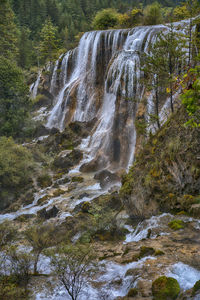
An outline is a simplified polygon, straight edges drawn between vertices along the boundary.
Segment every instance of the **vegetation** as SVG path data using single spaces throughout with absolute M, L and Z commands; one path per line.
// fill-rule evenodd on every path
M 11 203 L 16 200 L 22 190 L 24 194 L 27 189 L 32 184 L 32 180 L 33 168 L 34 165 L 31 153 L 27 149 L 22 146 L 18 145 L 14 142 L 12 138 L 1 137 L 0 140 L 0 195 L 1 199 L 0 204 L 0 209 L 7 207 Z M 6 158 L 4 157 L 6 153 Z
M 198 292 L 200 291 L 200 280 L 196 282 L 192 290 L 192 294 L 193 296 Z
M 98 12 L 95 17 L 93 21 L 92 25 L 94 29 L 103 30 L 115 27 L 118 23 L 118 15 L 116 10 L 112 9 L 105 9 L 103 10 Z
M 67 245 L 63 246 L 59 248 L 59 255 L 52 255 L 52 265 L 54 266 L 56 275 L 57 275 L 60 281 L 64 286 L 68 294 L 72 300 L 77 300 L 79 296 L 90 279 L 92 274 L 94 271 L 94 253 L 90 247 L 77 244 L 75 246 Z
M 55 236 L 54 238 L 55 233 L 55 229 L 53 226 L 47 225 L 37 225 L 26 230 L 25 235 L 26 239 L 32 247 L 33 248 L 32 250 L 34 257 L 34 274 L 37 274 L 37 267 L 39 259 L 40 256 L 43 251 L 49 247 L 55 244 Z
M 23 128 L 27 119 L 30 108 L 30 101 L 28 97 L 28 88 L 25 82 L 24 76 L 21 69 L 17 67 L 15 63 L 0 55 L 0 135 L 11 136 L 15 137 L 20 135 L 20 132 Z
M 180 287 L 176 279 L 169 277 L 161 276 L 154 281 L 152 285 L 152 292 L 155 300 L 159 300 L 176 299 L 178 295 L 180 292 Z
M 185 226 L 184 222 L 181 220 L 174 220 L 172 221 L 167 225 L 172 229 L 175 230 L 183 229 Z

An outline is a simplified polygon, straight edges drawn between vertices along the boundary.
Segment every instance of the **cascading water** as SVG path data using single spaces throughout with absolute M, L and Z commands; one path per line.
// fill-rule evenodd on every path
M 140 58 L 141 54 L 148 51 L 150 44 L 155 42 L 157 34 L 159 31 L 168 29 L 163 25 L 158 25 L 154 26 L 143 26 L 132 29 L 118 30 L 97 31 L 85 33 L 81 39 L 77 50 L 71 51 L 59 58 L 55 65 L 52 77 L 50 91 L 55 97 L 55 104 L 49 115 L 47 122 L 47 128 L 56 127 L 62 131 L 67 124 L 73 121 L 87 122 L 97 118 L 86 146 L 87 151 L 95 164 L 94 170 L 106 168 L 112 170 L 116 170 L 122 168 L 128 168 L 132 162 L 134 157 L 134 149 L 136 140 L 135 121 L 135 117 L 137 110 L 137 105 L 143 97 L 145 90 L 140 81 L 141 76 L 140 71 Z M 152 110 L 152 94 L 147 98 L 147 116 Z M 57 71 L 58 67 L 60 71 L 59 77 Z M 55 92 L 57 88 L 57 97 Z

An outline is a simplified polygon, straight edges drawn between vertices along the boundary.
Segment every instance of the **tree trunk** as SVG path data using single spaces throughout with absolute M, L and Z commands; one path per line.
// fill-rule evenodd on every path
M 155 92 L 156 96 L 156 113 L 157 125 L 160 130 L 161 125 L 160 127 L 159 114 L 159 99 L 158 94 L 158 90 L 156 87 L 156 94 Z
M 37 268 L 37 266 L 39 258 L 40 253 L 37 253 L 35 257 L 34 266 L 34 274 L 37 274 L 38 273 Z

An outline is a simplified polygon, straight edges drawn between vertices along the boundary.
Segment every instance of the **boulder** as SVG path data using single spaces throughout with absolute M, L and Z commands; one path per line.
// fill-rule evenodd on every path
M 193 204 L 189 210 L 189 212 L 192 216 L 196 217 L 200 217 L 200 204 Z
M 118 182 L 120 181 L 120 177 L 117 175 L 107 170 L 103 170 L 95 174 L 94 179 L 98 180 L 100 182 L 100 186 L 103 188 L 104 188 L 108 187 L 111 183 Z
M 66 150 L 61 152 L 55 159 L 53 163 L 53 165 L 54 167 L 59 169 L 64 170 L 68 169 L 79 163 L 83 156 L 82 152 L 80 150 L 74 149 L 76 150 Z
M 41 218 L 44 219 L 49 220 L 47 219 L 54 218 L 57 216 L 57 215 L 59 211 L 57 207 L 54 205 L 51 209 L 47 210 L 44 207 L 42 210 L 38 211 L 37 215 Z

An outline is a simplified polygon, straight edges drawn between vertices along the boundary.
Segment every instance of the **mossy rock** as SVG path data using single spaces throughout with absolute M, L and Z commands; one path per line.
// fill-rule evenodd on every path
M 163 251 L 159 250 L 155 250 L 155 254 L 153 255 L 158 256 L 160 256 L 165 254 Z
M 198 291 L 200 294 L 200 280 L 196 282 L 192 290 L 192 295 L 194 296 Z
M 174 220 L 169 223 L 168 224 L 169 227 L 173 230 L 179 230 L 184 228 L 185 226 L 184 222 L 182 220 L 176 219 Z
M 63 194 L 65 193 L 65 191 L 61 189 L 57 189 L 55 192 L 54 190 L 53 197 L 58 197 Z
M 91 206 L 90 202 L 86 201 L 82 204 L 81 210 L 83 211 L 81 212 L 88 213 L 91 207 Z
M 138 290 L 135 288 L 131 288 L 128 293 L 127 296 L 128 297 L 133 297 L 137 295 L 138 294 Z
M 179 284 L 176 279 L 170 277 L 162 276 L 158 278 L 153 282 L 152 287 L 153 299 L 156 300 L 173 300 L 177 298 L 180 292 L 180 288 Z
M 155 254 L 155 250 L 151 247 L 142 246 L 141 248 L 140 246 L 140 252 L 138 258 L 139 259 L 140 259 L 146 256 L 153 255 Z
M 42 203 L 42 205 L 48 202 L 46 201 L 49 199 L 49 195 L 46 195 L 44 196 L 37 201 L 37 205 L 41 205 Z
M 84 178 L 82 177 L 77 177 L 79 176 L 75 177 L 77 176 L 73 177 L 71 181 L 74 182 L 82 183 L 84 180 Z

